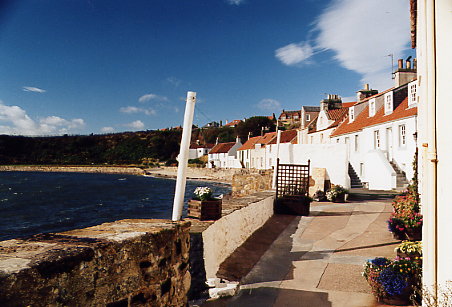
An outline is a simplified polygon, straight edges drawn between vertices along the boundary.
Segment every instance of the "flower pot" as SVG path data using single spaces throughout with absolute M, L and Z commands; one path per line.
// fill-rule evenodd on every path
M 338 195 L 338 196 L 334 198 L 332 202 L 335 203 L 344 203 L 345 201 L 345 195 L 347 194 L 342 194 Z
M 393 233 L 393 238 L 396 240 L 405 240 L 406 238 L 406 236 L 405 232 L 401 232 L 397 231 L 399 232 L 393 232 L 392 235 Z
M 310 199 L 303 195 L 286 195 L 275 200 L 274 205 L 274 210 L 275 214 L 286 214 L 295 215 L 308 216 L 310 212 Z
M 198 200 L 190 200 L 188 206 L 188 217 L 196 218 L 200 220 L 216 220 L 221 218 L 222 212 L 222 200 L 220 199 L 218 200 L 206 200 L 202 201 Z
M 401 294 L 403 295 L 397 295 L 385 297 L 384 296 L 381 300 L 382 302 L 388 305 L 403 306 L 411 305 L 411 302 L 409 298 L 409 295 L 405 294 Z
M 407 228 L 405 234 L 406 234 L 406 238 L 411 241 L 421 241 L 422 239 L 422 227 L 416 227 L 414 228 Z

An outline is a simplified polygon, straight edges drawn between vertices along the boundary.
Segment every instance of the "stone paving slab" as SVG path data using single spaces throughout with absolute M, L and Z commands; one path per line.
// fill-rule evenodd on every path
M 391 199 L 375 201 L 355 202 L 343 204 L 321 203 L 312 203 L 310 217 L 297 217 L 281 234 L 273 243 L 249 274 L 242 279 L 239 294 L 232 298 L 208 303 L 202 306 L 298 306 L 334 307 L 339 306 L 353 307 L 384 306 L 376 302 L 366 281 L 362 276 L 363 265 L 366 260 L 378 256 L 395 257 L 394 249 L 399 242 L 394 240 L 387 229 L 386 223 L 391 211 Z

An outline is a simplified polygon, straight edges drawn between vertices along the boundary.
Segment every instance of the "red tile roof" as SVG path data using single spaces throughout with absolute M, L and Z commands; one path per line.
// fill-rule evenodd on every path
M 212 144 L 203 144 L 205 145 L 197 144 L 191 144 L 189 148 L 191 149 L 206 148 L 212 148 L 216 145 Z
M 245 142 L 238 150 L 244 150 L 253 149 L 256 143 L 263 137 L 259 136 L 256 136 L 258 137 L 252 137 Z
M 293 139 L 297 137 L 297 130 L 293 129 L 292 130 L 288 130 L 284 131 L 281 132 L 281 136 L 280 143 L 288 143 L 292 141 Z M 268 144 L 276 144 L 277 140 L 277 138 L 273 138 Z
M 276 138 L 277 134 L 276 132 L 270 132 L 268 133 L 267 133 L 259 139 L 257 143 L 259 143 L 265 145 L 269 143 L 274 138 Z
M 224 125 L 229 127 L 231 126 L 235 126 L 242 122 L 242 120 L 234 120 Z
M 343 102 L 342 105 L 342 107 L 347 108 L 352 106 L 356 104 L 356 102 Z
M 331 135 L 332 137 L 350 133 L 358 131 L 364 128 L 387 122 L 393 121 L 412 116 L 417 115 L 417 107 L 408 108 L 408 98 L 405 98 L 402 102 L 391 114 L 387 115 L 384 114 L 384 106 L 381 106 L 380 108 L 373 117 L 369 117 L 369 106 L 366 107 L 355 119 L 351 124 L 347 118 Z
M 225 153 L 229 152 L 229 150 L 237 143 L 233 142 L 230 142 L 226 143 L 221 143 L 217 144 L 213 147 L 209 153 L 209 154 L 220 153 Z

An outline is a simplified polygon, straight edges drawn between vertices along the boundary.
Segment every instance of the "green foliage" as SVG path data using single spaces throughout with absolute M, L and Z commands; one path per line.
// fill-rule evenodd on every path
M 251 133 L 251 136 L 257 136 L 261 135 L 263 127 L 265 132 L 271 132 L 275 131 L 276 127 L 275 123 L 267 117 L 263 116 L 257 116 L 246 119 L 247 120 L 238 124 L 236 128 L 236 134 L 242 139 L 247 139 L 249 133 Z
M 48 164 L 71 165 L 104 164 L 142 164 L 144 159 L 165 160 L 175 158 L 179 151 L 179 144 L 181 136 L 181 130 L 173 130 L 169 131 L 152 131 L 103 135 L 75 136 L 40 137 L 28 137 L 0 135 L 0 164 Z

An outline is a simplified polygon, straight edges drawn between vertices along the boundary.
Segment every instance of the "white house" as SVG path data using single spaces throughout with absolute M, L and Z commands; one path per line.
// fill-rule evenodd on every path
M 208 154 L 209 152 L 214 146 L 213 144 L 203 144 L 205 145 L 197 144 L 191 144 L 189 148 L 189 159 L 194 159 L 199 158 L 203 156 Z
M 369 189 L 384 190 L 389 190 L 403 187 L 413 176 L 412 164 L 416 147 L 415 135 L 416 129 L 417 102 L 415 96 L 417 81 L 412 81 L 415 77 L 415 70 L 407 61 L 407 68 L 403 68 L 403 62 L 399 62 L 399 69 L 396 73 L 396 87 L 367 98 L 350 107 L 348 116 L 331 135 L 332 142 L 346 144 L 347 156 L 351 166 L 361 180 Z M 410 83 L 397 84 L 410 81 Z
M 208 155 L 208 168 L 212 168 L 216 167 L 221 168 L 241 168 L 240 161 L 236 157 L 237 149 L 242 146 L 241 140 L 237 137 L 235 142 L 223 143 L 219 143 L 214 146 L 210 151 Z

